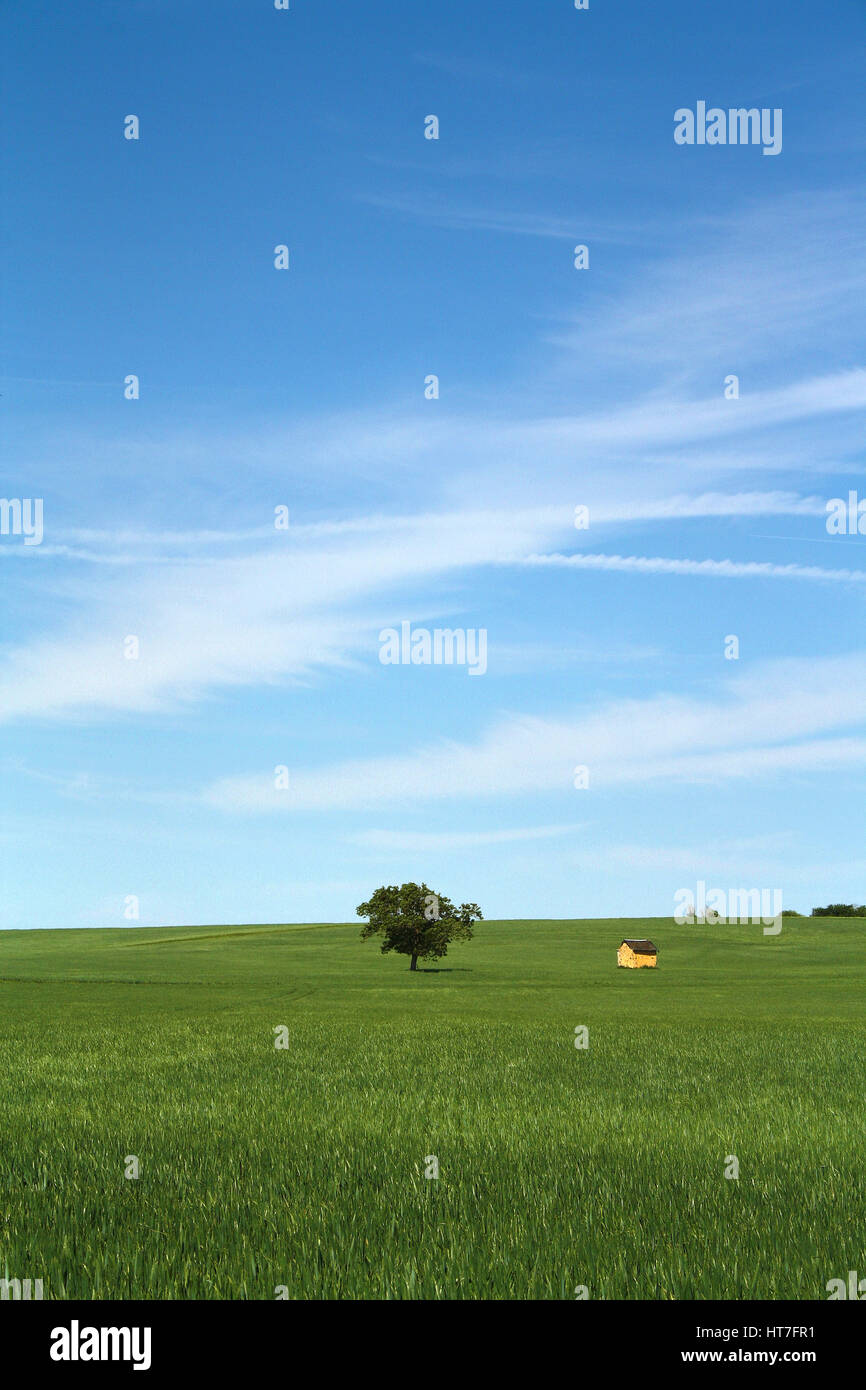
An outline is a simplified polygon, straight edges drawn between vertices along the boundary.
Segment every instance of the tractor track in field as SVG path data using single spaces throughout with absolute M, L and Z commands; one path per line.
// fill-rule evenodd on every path
M 204 980 L 170 980 L 99 976 L 86 977 L 68 976 L 14 976 L 0 975 L 0 983 L 67 984 L 131 985 L 190 986 L 210 987 L 213 982 Z
M 131 940 L 112 943 L 124 948 L 186 944 L 216 940 L 221 941 L 236 939 L 255 939 L 292 932 L 313 930 L 326 926 L 337 926 L 354 925 L 338 923 L 332 924 L 311 923 L 278 925 L 255 930 L 228 932 L 221 931 L 183 936 L 171 936 L 141 940 Z

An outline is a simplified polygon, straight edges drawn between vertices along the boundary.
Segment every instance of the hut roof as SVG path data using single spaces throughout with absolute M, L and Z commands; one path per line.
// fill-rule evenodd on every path
M 657 954 L 657 947 L 648 939 L 624 939 L 621 943 L 629 946 L 636 954 Z

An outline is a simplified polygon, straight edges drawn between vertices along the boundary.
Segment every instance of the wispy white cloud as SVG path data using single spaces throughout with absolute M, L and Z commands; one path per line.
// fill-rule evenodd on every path
M 421 621 L 442 601 L 430 598 L 430 588 L 445 575 L 466 574 L 477 567 L 519 564 L 572 564 L 572 557 L 540 556 L 538 548 L 574 532 L 572 507 L 559 505 L 517 509 L 452 511 L 397 517 L 380 514 L 293 526 L 277 536 L 272 529 L 162 533 L 84 529 L 77 558 L 119 564 L 124 577 L 107 589 L 102 583 L 73 583 L 65 572 L 54 590 L 75 615 L 65 630 L 7 647 L 0 671 L 0 719 L 94 712 L 152 712 L 198 700 L 215 690 L 309 679 L 327 668 L 345 668 L 370 654 L 372 632 L 406 618 Z M 809 514 L 820 509 L 820 500 L 786 492 L 679 495 L 651 500 L 616 496 L 592 509 L 593 526 L 638 521 L 655 523 L 701 517 Z M 574 563 L 637 570 L 663 562 L 580 555 Z M 521 661 L 513 643 L 503 646 L 502 670 L 515 669 Z M 140 658 L 126 661 L 122 643 L 128 634 L 139 637 Z M 25 554 L 20 547 L 0 547 L 2 554 Z M 764 565 L 742 571 L 762 576 Z M 47 548 L 28 547 L 27 556 Z
M 866 583 L 866 571 L 846 569 L 832 569 L 796 564 L 779 564 L 768 562 L 737 562 L 729 560 L 696 560 L 659 557 L 627 556 L 587 553 L 568 554 L 531 555 L 518 563 L 531 567 L 557 567 L 574 569 L 721 578 L 780 578 L 843 583 Z
M 763 491 L 729 493 L 713 492 L 692 495 L 682 494 L 655 500 L 623 499 L 604 503 L 592 512 L 592 521 L 601 523 L 610 522 L 665 521 L 722 517 L 727 518 L 773 515 L 794 515 L 807 516 L 826 515 L 826 501 L 818 496 L 804 496 L 788 491 Z
M 845 881 L 853 874 L 862 874 L 866 868 L 866 859 L 813 862 L 808 857 L 808 846 L 801 845 L 794 836 L 788 834 L 685 844 L 667 842 L 594 844 L 586 847 L 567 847 L 562 850 L 564 862 L 585 873 L 606 871 L 618 874 L 637 874 L 645 882 L 668 881 L 672 898 L 678 887 L 694 887 L 698 879 L 703 879 L 712 885 L 725 888 L 772 882 L 785 888 L 801 885 L 811 892 L 815 880 L 837 873 Z M 786 906 L 794 906 L 789 897 L 786 890 Z M 807 898 L 801 905 L 808 912 L 809 902 Z
M 845 345 L 860 357 L 856 307 L 866 293 L 866 265 L 858 254 L 866 225 L 866 201 L 861 192 L 822 190 L 816 196 L 805 190 L 765 200 L 744 203 L 722 214 L 689 215 L 679 231 L 675 250 L 660 257 L 648 257 L 640 274 L 622 287 L 614 307 L 607 298 L 583 306 L 570 327 L 550 340 L 583 363 L 597 359 L 607 364 L 652 363 L 656 372 L 699 377 L 710 363 L 726 362 L 728 372 L 745 373 L 758 359 L 789 358 L 796 347 L 809 355 L 818 341 L 825 357 L 831 346 Z M 785 343 L 785 354 L 776 352 L 779 342 Z
M 789 831 L 771 834 L 712 840 L 711 844 L 696 842 L 689 844 L 662 842 L 641 843 L 637 842 L 596 844 L 586 847 L 567 847 L 568 862 L 585 870 L 606 867 L 614 871 L 636 871 L 644 875 L 663 876 L 675 873 L 682 876 L 726 875 L 734 879 L 753 871 L 757 874 L 766 873 L 768 865 L 783 861 L 797 850 L 795 838 Z
M 444 228 L 465 231 L 481 231 L 568 241 L 584 239 L 591 234 L 596 240 L 630 244 L 639 239 L 635 228 L 595 219 L 589 226 L 580 215 L 566 216 L 536 211 L 514 210 L 465 205 L 427 194 L 363 194 L 358 200 L 386 211 L 433 223 Z
M 549 514 L 488 512 L 414 517 L 392 522 L 384 545 L 378 528 L 341 535 L 290 533 L 267 549 L 220 562 L 185 560 L 114 586 L 108 594 L 85 584 L 76 592 L 80 616 L 59 636 L 42 638 L 7 652 L 0 673 L 0 718 L 93 711 L 152 711 L 193 701 L 214 690 L 304 679 L 328 667 L 346 666 L 371 645 L 380 626 L 424 611 L 424 600 L 411 597 L 416 585 L 475 566 L 510 563 L 556 532 Z M 129 634 L 139 639 L 139 659 L 125 659 L 123 642 Z
M 158 564 L 176 564 L 179 559 L 193 559 L 208 553 L 213 561 L 220 561 L 233 549 L 238 556 L 249 555 L 252 547 L 268 551 L 276 541 L 273 524 L 233 530 L 202 529 L 181 531 L 140 529 L 63 527 L 53 529 L 54 542 L 33 548 L 11 543 L 0 544 L 0 558 L 33 560 L 60 557 L 98 564 L 112 564 L 127 567 Z M 592 506 L 591 517 L 593 526 L 677 521 L 693 519 L 775 516 L 825 516 L 826 500 L 789 491 L 772 491 L 683 493 L 652 498 L 608 494 Z M 285 548 L 299 544 L 325 542 L 335 539 L 391 534 L 407 525 L 437 526 L 448 517 L 433 512 L 419 516 L 382 513 L 315 522 L 294 519 L 281 544 Z M 572 503 L 519 508 L 522 523 L 549 529 L 572 528 Z M 487 516 L 497 520 L 497 513 L 474 513 L 482 526 Z M 513 518 L 515 507 L 507 512 Z
M 372 829 L 355 833 L 346 837 L 350 842 L 373 850 L 388 852 L 438 852 L 552 839 L 575 835 L 585 827 L 583 823 L 484 831 L 417 832 L 402 830 Z
M 804 379 L 779 388 L 752 392 L 735 400 L 726 400 L 721 390 L 697 399 L 652 396 L 644 402 L 594 415 L 552 418 L 524 423 L 519 427 L 526 442 L 532 441 L 539 449 L 568 447 L 577 448 L 638 446 L 643 448 L 686 443 L 742 433 L 829 414 L 866 409 L 866 369 L 856 368 L 835 373 Z M 507 435 L 515 426 L 491 427 L 492 442 Z
M 505 798 L 532 792 L 571 789 L 574 766 L 589 767 L 591 788 L 632 782 L 729 780 L 745 776 L 761 777 L 799 770 L 859 768 L 866 762 L 866 738 L 840 734 L 865 722 L 866 656 L 855 656 L 809 661 L 780 661 L 716 683 L 706 699 L 667 693 L 642 700 L 613 701 L 597 711 L 564 719 L 514 715 L 503 718 L 474 743 L 441 740 L 402 755 L 348 761 L 293 772 L 289 789 L 277 790 L 270 774 L 222 778 L 205 790 L 206 802 L 226 810 L 290 812 L 454 799 Z

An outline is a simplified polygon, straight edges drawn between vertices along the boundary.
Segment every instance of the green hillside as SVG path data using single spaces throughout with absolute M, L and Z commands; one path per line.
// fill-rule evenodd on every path
M 0 1276 L 43 1278 L 46 1297 L 272 1298 L 280 1285 L 293 1297 L 571 1298 L 581 1284 L 592 1298 L 826 1298 L 826 1280 L 866 1266 L 866 1145 L 863 1130 L 866 964 L 864 919 L 787 919 L 778 938 L 751 926 L 681 927 L 664 920 L 487 923 L 436 967 L 409 973 L 406 961 L 359 941 L 359 924 L 0 933 Z M 659 946 L 658 970 L 617 970 L 616 949 L 622 936 L 646 936 Z M 127 1155 L 141 1163 L 137 1180 L 124 1177 Z M 739 1160 L 739 1180 L 723 1176 L 729 1155 Z M 589 1048 L 574 1047 L 577 1026 L 589 1028 Z M 430 1156 L 438 1158 L 439 1179 L 424 1178 Z M 274 1047 L 280 1026 L 288 1029 L 286 1049 Z

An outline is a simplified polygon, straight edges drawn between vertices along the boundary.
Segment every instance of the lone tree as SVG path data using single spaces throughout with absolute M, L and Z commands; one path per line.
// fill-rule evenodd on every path
M 383 953 L 394 951 L 411 957 L 410 970 L 416 971 L 418 959 L 445 957 L 450 942 L 470 939 L 473 935 L 472 922 L 484 919 L 477 905 L 464 903 L 457 910 L 448 897 L 432 892 L 426 884 L 409 883 L 398 886 L 379 887 L 369 900 L 356 908 L 357 915 L 368 920 L 361 933 L 362 941 L 379 934 L 383 937 L 381 949 Z

